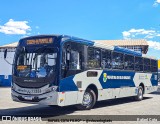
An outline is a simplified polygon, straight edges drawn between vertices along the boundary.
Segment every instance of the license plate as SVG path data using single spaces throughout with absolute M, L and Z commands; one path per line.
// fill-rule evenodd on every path
M 28 100 L 32 100 L 34 98 L 31 96 L 24 96 L 24 99 Z
M 42 92 L 42 90 L 40 89 L 29 89 L 25 88 L 27 89 L 23 88 L 17 88 L 16 91 L 23 94 L 41 94 Z
M 40 94 L 41 93 L 41 89 L 33 89 L 29 91 L 31 94 Z

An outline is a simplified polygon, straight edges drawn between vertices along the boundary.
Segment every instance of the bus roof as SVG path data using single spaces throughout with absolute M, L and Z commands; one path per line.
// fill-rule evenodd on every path
M 116 52 L 124 53 L 125 54 L 129 54 L 135 56 L 142 57 L 150 59 L 154 59 L 157 60 L 157 58 L 152 56 L 149 56 L 145 54 L 143 54 L 139 52 L 132 50 L 122 47 L 117 46 L 107 45 L 103 43 L 98 43 L 100 42 L 86 40 L 75 37 L 69 37 L 72 39 L 78 42 L 79 42 L 93 46 L 106 49 L 108 50 L 112 50 Z
M 125 53 L 123 54 L 128 54 L 141 57 L 152 59 L 157 59 L 154 57 L 148 56 L 148 55 L 137 52 L 126 48 L 116 46 L 108 45 L 94 41 L 82 39 L 77 37 L 66 35 L 60 35 L 52 34 L 50 35 L 41 35 L 31 36 L 20 39 L 20 40 L 24 40 L 30 38 L 34 38 L 49 37 L 60 37 L 62 38 L 62 42 L 68 40 L 70 40 L 81 43 L 91 46 L 93 46 L 106 49 L 108 50 L 112 50 L 116 52 Z
M 103 43 L 95 42 L 94 45 L 95 46 L 106 49 L 115 51 L 116 52 L 125 53 L 123 54 L 128 54 L 141 57 L 152 59 L 156 59 L 157 61 L 157 58 L 152 56 L 149 56 L 145 54 L 139 53 L 141 52 L 136 52 L 136 51 L 121 47 L 117 46 L 113 46 L 104 44 Z

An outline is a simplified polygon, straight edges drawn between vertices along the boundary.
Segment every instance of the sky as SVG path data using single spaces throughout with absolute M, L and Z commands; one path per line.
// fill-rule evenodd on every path
M 19 41 L 21 38 L 34 35 L 49 34 L 64 34 L 74 36 L 85 39 L 90 40 L 108 40 L 131 39 L 146 39 L 149 45 L 148 55 L 158 57 L 156 58 L 160 59 L 160 0 L 78 0 L 16 0 L 12 1 L 8 0 L 0 0 L 0 45 L 3 45 Z

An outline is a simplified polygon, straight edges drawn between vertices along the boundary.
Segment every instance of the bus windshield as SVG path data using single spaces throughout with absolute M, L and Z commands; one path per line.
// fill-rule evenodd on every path
M 45 78 L 53 76 L 55 73 L 56 66 L 57 54 L 57 49 L 52 47 L 47 47 L 43 46 L 45 47 L 39 47 L 35 48 L 29 47 L 21 47 L 17 49 L 14 62 L 15 63 L 14 68 L 14 75 L 18 77 L 41 78 Z

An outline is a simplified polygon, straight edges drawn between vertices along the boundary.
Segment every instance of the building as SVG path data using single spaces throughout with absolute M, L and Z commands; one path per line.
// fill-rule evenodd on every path
M 93 41 L 108 45 L 117 46 L 118 46 L 130 49 L 135 51 L 140 52 L 144 54 L 146 54 L 148 50 L 149 45 L 148 44 L 146 40 L 142 39 L 129 39 L 127 40 L 95 40 Z
M 11 77 L 12 71 L 12 67 L 11 63 L 12 65 L 15 50 L 17 45 L 17 43 L 12 43 L 14 44 L 3 45 L 5 46 L 0 46 L 0 86 L 10 86 L 11 84 L 11 79 L 12 75 Z M 8 52 L 7 54 L 7 58 L 6 59 L 9 63 L 7 63 L 4 59 L 4 52 L 6 48 Z M 9 64 L 10 62 L 11 64 Z

